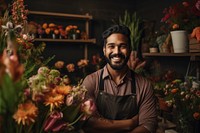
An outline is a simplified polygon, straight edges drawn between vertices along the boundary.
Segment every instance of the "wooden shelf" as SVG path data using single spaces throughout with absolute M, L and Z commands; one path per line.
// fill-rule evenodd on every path
M 88 13 L 84 15 L 72 14 L 59 13 L 51 12 L 36 11 L 30 11 L 27 13 L 37 15 L 52 16 L 65 17 L 75 19 L 85 19 L 88 20 L 86 19 L 90 20 L 94 18 L 88 14 Z
M 96 43 L 96 39 L 86 39 L 88 40 L 78 39 L 75 40 L 71 39 L 57 39 L 43 38 L 36 38 L 33 40 L 38 41 L 39 41 L 43 42 L 41 41 L 46 42 L 71 42 L 80 43 L 84 43 L 95 44 Z
M 60 13 L 52 12 L 36 11 L 29 11 L 28 13 L 29 15 L 33 15 L 33 16 L 35 15 L 40 17 L 51 16 L 52 16 L 52 18 L 60 17 L 66 19 L 77 20 L 75 21 L 79 20 L 83 20 L 85 24 L 85 30 L 84 30 L 89 37 L 90 35 L 90 30 L 89 32 L 90 24 L 90 20 L 94 19 L 93 18 L 92 16 L 87 13 L 85 15 L 73 14 Z M 88 57 L 88 44 L 94 44 L 96 43 L 96 39 L 93 39 L 95 38 L 85 40 L 81 39 L 75 39 L 77 40 L 69 39 L 58 39 L 42 38 L 35 38 L 35 41 L 46 42 L 57 42 L 55 43 L 59 42 L 74 43 L 80 43 L 84 44 L 84 58 L 87 59 Z
M 146 56 L 184 56 L 182 57 L 187 56 L 200 56 L 200 53 L 143 53 L 144 58 Z

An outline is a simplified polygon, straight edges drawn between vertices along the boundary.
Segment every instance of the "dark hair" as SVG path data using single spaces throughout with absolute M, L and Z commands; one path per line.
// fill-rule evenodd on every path
M 107 42 L 106 41 L 109 36 L 114 33 L 120 33 L 126 36 L 127 36 L 128 40 L 129 47 L 130 45 L 131 47 L 130 33 L 131 33 L 129 28 L 127 26 L 123 25 L 114 25 L 108 28 L 108 29 L 104 31 L 102 35 L 104 45 L 104 47 Z

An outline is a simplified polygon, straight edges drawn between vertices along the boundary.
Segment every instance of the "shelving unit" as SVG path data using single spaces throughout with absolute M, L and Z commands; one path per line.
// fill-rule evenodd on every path
M 75 40 L 71 39 L 56 39 L 42 38 L 37 38 L 33 40 L 38 41 L 52 42 L 71 42 L 82 43 L 86 43 L 95 44 L 96 43 L 96 39 L 86 39 L 88 40 L 78 39 Z
M 93 18 L 92 16 L 88 14 L 88 13 L 84 15 L 74 14 L 59 13 L 51 12 L 35 11 L 28 11 L 29 15 L 40 15 L 41 17 L 44 16 L 63 17 L 62 18 L 74 20 L 84 20 L 85 22 L 85 29 L 84 29 L 89 38 L 89 39 L 84 40 L 82 39 L 74 39 L 76 40 L 70 39 L 58 39 L 42 38 L 36 38 L 35 41 L 44 42 L 58 42 L 75 43 L 80 43 L 84 45 L 84 58 L 87 59 L 88 57 L 88 46 L 86 45 L 90 44 L 94 44 L 96 43 L 96 39 L 92 38 L 90 38 L 89 27 L 90 29 L 90 22 Z
M 200 53 L 143 53 L 143 56 L 200 56 Z
M 145 58 L 150 57 L 152 58 L 157 57 L 170 57 L 168 58 L 178 57 L 182 58 L 183 57 L 189 57 L 191 63 L 192 62 L 196 64 L 196 75 L 197 79 L 200 79 L 200 53 L 143 53 L 143 57 Z M 187 69 L 190 69 L 189 66 L 190 68 L 190 63 Z

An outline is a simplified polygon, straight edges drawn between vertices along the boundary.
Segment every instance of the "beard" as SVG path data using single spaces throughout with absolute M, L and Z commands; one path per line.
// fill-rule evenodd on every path
M 110 65 L 112 69 L 117 70 L 121 70 L 126 66 L 129 59 L 130 54 L 129 56 L 126 56 L 121 53 L 119 54 L 112 54 L 114 55 L 110 54 L 107 58 L 105 55 L 106 62 Z M 112 59 L 113 57 L 117 57 L 121 58 L 121 61 L 118 62 L 114 64 L 113 62 L 112 64 Z

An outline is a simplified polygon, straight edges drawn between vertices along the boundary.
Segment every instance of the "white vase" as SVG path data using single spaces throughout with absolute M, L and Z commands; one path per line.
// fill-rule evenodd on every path
M 184 30 L 181 30 L 177 31 L 171 31 L 170 34 L 171 32 L 172 41 L 174 52 L 175 53 L 187 53 L 189 49 L 189 41 L 187 32 Z

